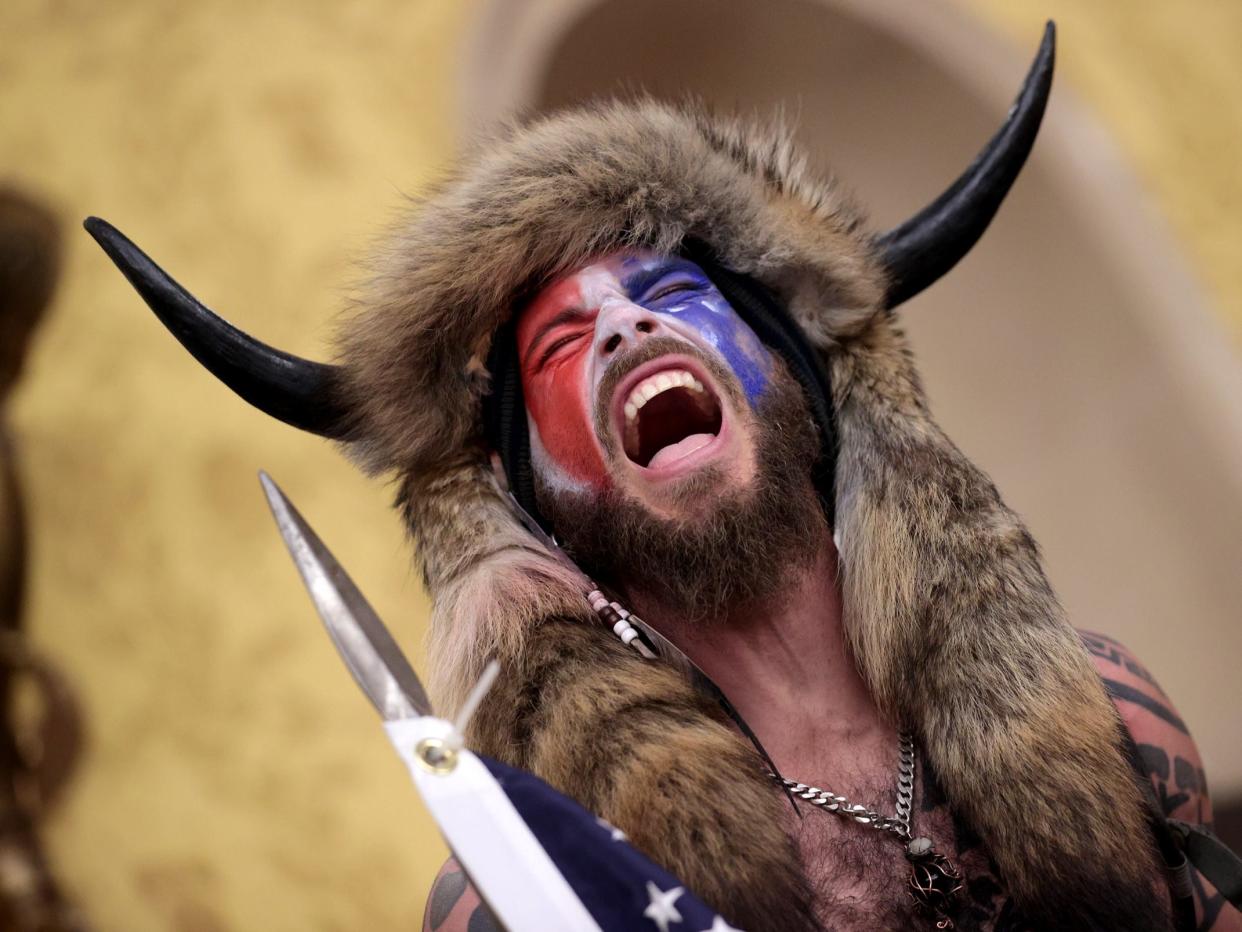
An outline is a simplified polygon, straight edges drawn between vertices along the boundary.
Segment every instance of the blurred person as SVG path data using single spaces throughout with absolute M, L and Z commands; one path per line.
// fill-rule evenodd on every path
M 16 932 L 84 932 L 87 923 L 55 879 L 39 835 L 39 824 L 53 807 L 74 771 L 81 744 L 80 718 L 74 694 L 55 667 L 31 648 L 24 625 L 28 548 L 26 513 L 15 440 L 6 420 L 0 429 L 0 752 L 0 929 Z M 59 220 L 46 205 L 13 186 L 0 187 L 0 403 L 7 405 L 22 373 L 32 340 L 52 298 L 60 274 L 61 234 Z M 33 683 L 42 709 L 37 721 L 18 714 L 17 687 L 20 678 Z
M 604 818 L 744 930 L 917 928 L 1239 929 L 1238 916 L 1196 873 L 1164 874 L 1181 856 L 1166 817 L 1210 825 L 1211 810 L 1196 749 L 1174 709 L 1136 659 L 1105 637 L 1077 633 L 1056 601 L 1026 527 L 933 421 L 893 309 L 948 271 L 983 233 L 1032 146 L 1052 78 L 1051 32 L 1014 110 L 978 159 L 940 199 L 897 229 L 874 234 L 838 188 L 811 174 L 785 131 L 646 100 L 598 105 L 535 121 L 477 152 L 420 205 L 380 262 L 364 307 L 343 332 L 339 365 L 312 363 L 266 347 L 212 315 L 106 223 L 87 224 L 146 299 L 195 356 L 249 401 L 286 422 L 337 440 L 370 471 L 392 473 L 433 603 L 430 686 L 439 707 L 454 709 L 492 656 L 505 671 L 470 725 L 473 748 L 539 775 Z M 491 920 L 453 861 L 432 888 L 426 928 L 486 930 Z M 692 660 L 727 698 L 700 688 L 654 635 L 635 635 L 640 616 Z M 653 899 L 646 919 L 662 932 L 681 927 L 674 889 Z M 552 532 L 598 588 L 548 550 L 526 521 Z M 1170 768 L 1193 771 L 1193 788 L 1170 785 Z

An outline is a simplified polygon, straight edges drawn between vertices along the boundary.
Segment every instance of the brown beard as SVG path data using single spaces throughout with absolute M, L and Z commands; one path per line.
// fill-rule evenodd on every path
M 655 605 L 692 623 L 718 622 L 750 605 L 777 595 L 791 575 L 809 566 L 827 535 L 826 521 L 813 487 L 809 470 L 819 453 L 818 435 L 799 387 L 779 360 L 754 414 L 731 371 L 679 340 L 651 340 L 613 365 L 601 385 L 596 425 L 610 460 L 626 456 L 612 440 L 604 412 L 617 382 L 637 365 L 671 350 L 695 356 L 714 376 L 717 386 L 729 396 L 734 414 L 750 419 L 756 442 L 757 476 L 747 488 L 725 489 L 726 475 L 716 466 L 704 467 L 679 482 L 674 491 L 679 503 L 703 502 L 702 509 L 686 521 L 656 516 L 642 503 L 612 488 L 604 492 L 575 493 L 552 489 L 536 467 L 536 500 L 569 553 L 599 582 L 619 591 L 641 606 Z

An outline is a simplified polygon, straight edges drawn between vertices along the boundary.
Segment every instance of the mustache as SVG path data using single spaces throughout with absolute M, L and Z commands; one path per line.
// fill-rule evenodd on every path
M 596 399 L 594 415 L 596 434 L 601 444 L 610 457 L 616 454 L 616 443 L 610 425 L 611 400 L 620 382 L 637 367 L 661 356 L 676 353 L 692 357 L 704 367 L 713 381 L 712 389 L 720 395 L 722 400 L 729 399 L 735 411 L 745 410 L 740 406 L 744 399 L 740 382 L 725 364 L 689 342 L 669 337 L 650 337 L 631 349 L 625 350 L 614 358 L 601 381 Z
M 811 479 L 812 465 L 819 456 L 819 437 L 802 390 L 780 361 L 754 415 L 758 476 L 749 488 L 722 486 L 711 465 L 679 481 L 678 501 L 698 504 L 694 520 L 664 519 L 618 488 L 583 492 L 555 490 L 536 472 L 536 493 L 540 508 L 550 517 L 568 552 L 598 581 L 626 595 L 639 611 L 654 605 L 697 624 L 745 623 L 745 607 L 784 590 L 791 575 L 811 565 L 819 544 L 831 534 Z

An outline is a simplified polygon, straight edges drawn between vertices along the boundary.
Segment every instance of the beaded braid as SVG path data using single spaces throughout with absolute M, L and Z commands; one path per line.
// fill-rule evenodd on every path
M 629 620 L 633 615 L 619 603 L 608 599 L 593 581 L 588 581 L 593 588 L 587 594 L 587 600 L 600 618 L 624 644 L 633 648 L 646 659 L 655 659 L 656 655 L 643 640 L 640 632 Z

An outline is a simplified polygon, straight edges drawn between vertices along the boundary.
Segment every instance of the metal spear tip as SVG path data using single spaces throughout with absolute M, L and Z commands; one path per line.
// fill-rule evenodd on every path
M 330 637 L 355 680 L 386 721 L 434 714 L 425 689 L 388 630 L 342 567 L 267 473 L 260 470 L 259 479 L 279 530 Z

